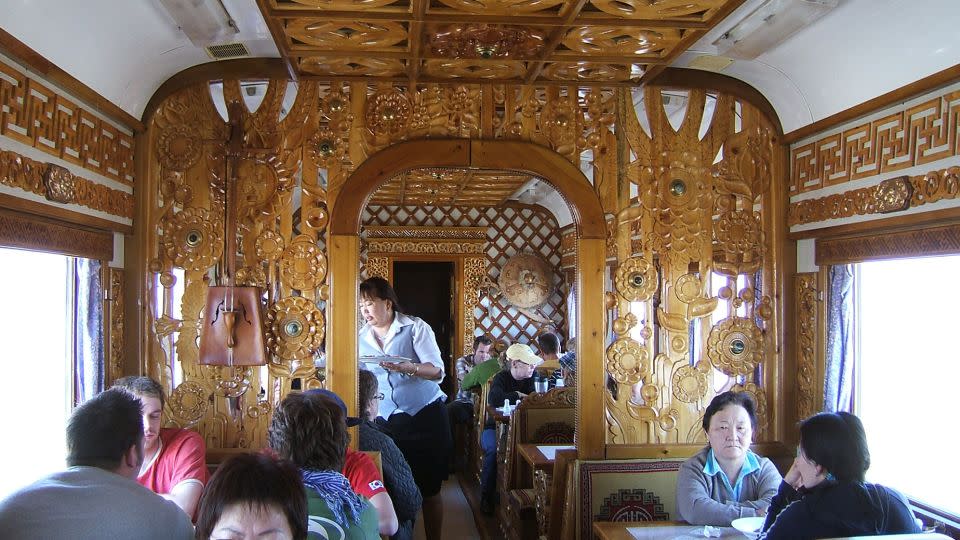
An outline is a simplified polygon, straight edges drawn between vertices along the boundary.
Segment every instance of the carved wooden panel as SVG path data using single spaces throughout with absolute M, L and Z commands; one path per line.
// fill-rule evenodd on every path
M 120 217 L 132 219 L 134 210 L 134 197 L 130 194 L 72 174 L 64 168 L 46 163 L 42 163 L 11 151 L 0 150 L 0 183 L 46 197 L 54 203 L 72 203 Z M 48 171 L 53 175 L 53 183 L 49 181 Z
M 841 264 L 883 259 L 960 254 L 960 224 L 941 227 L 927 228 L 920 230 L 893 232 L 873 236 L 821 239 L 816 241 L 815 261 L 817 265 Z
M 788 225 L 793 226 L 860 215 L 887 213 L 889 208 L 903 209 L 960 197 L 960 167 L 951 167 L 944 169 L 931 171 L 925 174 L 905 178 L 909 186 L 900 186 L 887 180 L 876 185 L 814 199 L 807 199 L 791 203 L 788 212 Z
M 113 237 L 111 233 L 87 231 L 56 222 L 4 210 L 0 210 L 0 246 L 20 249 L 39 250 L 106 261 L 113 260 Z
M 822 359 L 817 356 L 821 348 L 820 342 L 824 339 L 821 330 L 823 324 L 820 297 L 822 293 L 818 280 L 818 272 L 798 274 L 795 276 L 796 318 L 795 322 L 797 361 L 797 374 L 796 383 L 797 397 L 796 412 L 798 420 L 806 418 L 819 411 L 822 400 L 822 391 L 818 392 L 818 388 L 822 388 L 823 382 L 818 366 L 822 365 Z
M 358 2 L 315 0 L 260 0 L 260 8 L 277 41 L 281 53 L 302 75 L 352 78 L 375 77 L 414 81 L 484 80 L 521 83 L 553 81 L 581 84 L 585 81 L 624 83 L 638 80 L 653 66 L 664 66 L 739 4 L 743 0 L 704 0 L 656 2 L 633 0 L 593 0 L 589 2 L 565 2 L 561 0 L 440 0 L 381 0 Z
M 674 113 L 683 116 L 676 129 L 667 118 L 663 88 L 645 87 L 642 108 L 624 110 L 627 147 L 621 159 L 628 160 L 627 177 L 638 193 L 633 199 L 624 191 L 617 192 L 613 238 L 616 264 L 612 271 L 613 291 L 608 293 L 607 306 L 614 310 L 610 324 L 614 336 L 606 351 L 605 370 L 618 383 L 618 393 L 607 396 L 607 443 L 700 443 L 703 439 L 701 420 L 706 405 L 718 391 L 729 388 L 749 392 L 757 398 L 759 418 L 758 440 L 770 433 L 766 407 L 768 387 L 774 382 L 777 328 L 771 235 L 767 217 L 776 203 L 771 179 L 777 176 L 778 143 L 771 124 L 755 109 L 726 95 L 694 90 L 683 93 L 685 109 Z M 708 99 L 713 107 L 713 117 L 703 119 Z
M 108 366 L 107 373 L 108 383 L 124 375 L 123 357 L 124 351 L 124 270 L 116 268 L 109 268 L 109 285 L 108 308 L 109 320 L 107 326 L 108 345 L 107 362 Z
M 112 179 L 132 185 L 134 181 L 134 139 L 131 135 L 120 130 L 47 87 L 43 83 L 20 72 L 17 68 L 0 61 L 0 135 L 13 139 Z
M 823 136 L 806 144 L 794 146 L 791 150 L 790 194 L 794 195 L 849 181 L 929 163 L 960 154 L 960 92 L 955 85 L 949 89 L 942 91 L 915 105 L 894 107 L 885 116 Z

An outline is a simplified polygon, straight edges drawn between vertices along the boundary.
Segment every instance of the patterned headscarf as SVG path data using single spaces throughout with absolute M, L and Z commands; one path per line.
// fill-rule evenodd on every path
M 354 524 L 360 524 L 360 514 L 368 504 L 360 496 L 353 492 L 348 479 L 339 472 L 331 471 L 315 471 L 304 469 L 300 469 L 303 481 L 306 487 L 313 490 L 327 505 L 337 523 L 345 527 L 349 526 L 347 522 L 347 514 Z

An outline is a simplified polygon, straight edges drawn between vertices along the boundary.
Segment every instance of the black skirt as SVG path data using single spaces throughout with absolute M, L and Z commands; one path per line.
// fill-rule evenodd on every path
M 449 461 L 452 448 L 452 438 L 446 409 L 442 399 L 438 399 L 413 415 L 397 411 L 386 421 L 378 417 L 377 422 L 386 433 L 390 435 L 410 465 L 414 479 L 424 498 L 439 494 L 443 482 L 448 476 Z

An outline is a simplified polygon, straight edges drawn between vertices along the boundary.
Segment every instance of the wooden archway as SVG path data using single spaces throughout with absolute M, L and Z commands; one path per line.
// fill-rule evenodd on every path
M 577 450 L 581 459 L 603 458 L 604 374 L 602 359 L 604 352 L 604 272 L 606 253 L 606 226 L 600 201 L 590 184 L 579 169 L 561 156 L 544 147 L 521 141 L 475 140 L 433 140 L 427 139 L 400 143 L 384 149 L 363 162 L 347 181 L 332 209 L 328 251 L 330 259 L 330 299 L 327 311 L 329 318 L 327 336 L 328 363 L 327 374 L 330 387 L 344 398 L 350 411 L 357 411 L 357 362 L 341 360 L 355 358 L 357 353 L 357 317 L 361 214 L 368 200 L 381 185 L 398 174 L 419 168 L 441 167 L 519 171 L 539 177 L 554 186 L 569 206 L 577 233 L 577 252 L 576 283 L 580 296 L 577 306 L 577 356 L 579 360 L 577 383 Z

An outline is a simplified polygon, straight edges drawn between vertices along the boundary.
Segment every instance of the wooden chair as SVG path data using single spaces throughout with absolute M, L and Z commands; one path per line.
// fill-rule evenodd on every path
M 564 521 L 569 523 L 571 515 L 568 494 L 568 488 L 572 483 L 570 479 L 572 472 L 572 465 L 577 459 L 577 450 L 561 450 L 556 453 L 550 489 L 550 496 L 546 503 L 544 519 L 547 525 L 545 531 L 541 528 L 541 535 L 551 540 L 567 540 L 572 532 L 572 527 L 563 528 Z M 538 504 L 537 512 L 541 512 Z
M 536 507 L 536 495 L 532 485 L 533 474 L 528 465 L 520 458 L 516 448 L 521 443 L 561 444 L 573 442 L 575 419 L 575 389 L 571 387 L 554 388 L 545 394 L 533 394 L 522 400 L 512 414 L 507 438 L 502 459 L 498 464 L 498 488 L 501 494 L 500 517 L 504 535 L 510 538 L 535 538 L 539 536 L 535 511 Z
M 492 381 L 492 378 L 482 385 L 479 399 L 475 402 L 474 415 L 474 439 L 475 443 L 471 447 L 474 454 L 473 462 L 475 479 L 479 485 L 483 458 L 483 451 L 480 445 L 481 438 L 487 417 L 487 399 Z

